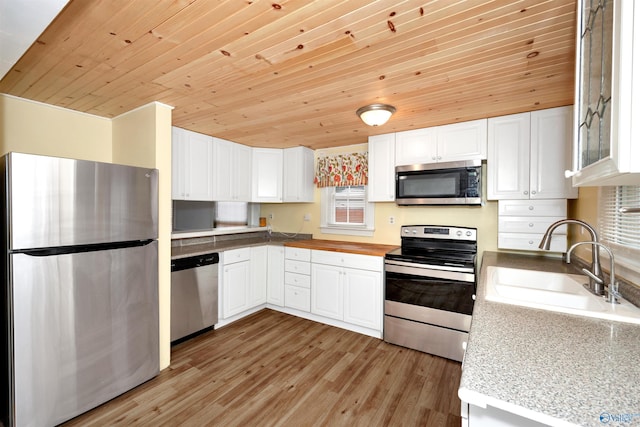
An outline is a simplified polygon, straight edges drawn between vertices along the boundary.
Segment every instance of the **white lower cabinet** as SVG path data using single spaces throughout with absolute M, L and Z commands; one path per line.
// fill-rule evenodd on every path
M 310 262 L 310 250 L 308 249 L 285 247 L 285 263 L 284 286 L 284 306 L 306 312 L 310 312 L 310 273 L 311 269 Z
M 268 274 L 267 255 L 268 247 L 265 245 L 251 247 L 250 258 L 250 276 L 251 278 L 249 288 L 249 308 L 258 306 L 267 303 L 267 282 Z
M 344 304 L 344 321 L 350 323 L 377 330 L 381 330 L 382 320 L 382 273 L 377 271 L 372 271 L 352 269 L 345 269 Z
M 311 313 L 381 332 L 383 293 L 382 278 L 383 262 L 382 257 L 314 250 L 311 254 Z
M 225 319 L 240 313 L 250 308 L 250 283 L 251 279 L 250 270 L 250 248 L 243 248 L 223 252 L 222 257 L 222 308 L 220 318 Z
M 468 407 L 467 418 L 463 414 L 462 425 L 469 427 L 511 427 L 515 426 L 522 427 L 542 427 L 547 425 L 519 415 L 489 406 L 482 408 L 462 401 L 462 407 Z
M 307 318 L 380 338 L 382 333 L 383 279 L 383 257 L 269 245 L 264 245 L 224 251 L 221 256 L 220 273 L 220 321 L 218 326 L 224 326 L 258 310 L 265 306 Z
M 306 312 L 310 312 L 310 290 L 305 288 L 294 286 L 289 285 L 285 284 L 285 297 L 285 307 L 291 308 Z
M 245 313 L 241 316 L 237 315 L 267 304 L 267 287 L 269 274 L 268 263 L 268 245 L 248 247 L 224 251 L 221 256 L 220 279 L 220 320 L 234 318 L 222 324 L 227 324 L 251 312 Z
M 283 246 L 274 246 L 268 245 L 267 250 L 267 303 L 280 307 L 284 306 L 284 269 L 285 259 L 284 255 L 285 249 Z
M 311 312 L 323 316 L 335 319 L 342 320 L 344 311 L 343 307 L 344 269 L 341 267 L 313 263 L 311 271 L 312 288 L 311 303 Z

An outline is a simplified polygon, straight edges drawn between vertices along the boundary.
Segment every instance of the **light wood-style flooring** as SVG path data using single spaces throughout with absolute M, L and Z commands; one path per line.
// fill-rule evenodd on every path
M 457 396 L 461 367 L 459 363 L 389 344 L 377 339 L 270 310 L 263 310 L 226 327 L 205 333 L 172 348 L 172 364 L 155 378 L 99 407 L 68 422 L 64 426 L 148 425 L 159 426 L 368 426 L 460 426 L 460 402 Z

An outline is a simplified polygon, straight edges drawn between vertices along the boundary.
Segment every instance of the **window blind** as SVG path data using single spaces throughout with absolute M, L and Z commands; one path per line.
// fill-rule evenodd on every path
M 619 245 L 625 248 L 633 249 L 638 254 L 640 254 L 640 213 L 623 213 L 619 210 L 624 207 L 629 208 L 640 208 L 640 186 L 619 186 L 617 187 L 601 187 L 599 200 L 599 230 L 601 240 L 613 246 Z
M 248 202 L 216 202 L 216 213 L 215 217 L 216 227 L 225 227 L 244 226 L 248 224 Z
M 334 223 L 358 224 L 363 225 L 365 222 L 365 186 L 347 186 L 345 187 L 335 187 L 334 194 L 333 205 L 332 209 L 334 213 Z

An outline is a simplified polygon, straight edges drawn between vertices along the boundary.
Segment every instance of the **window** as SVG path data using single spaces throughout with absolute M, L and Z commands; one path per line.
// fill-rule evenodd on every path
M 256 222 L 259 213 L 260 205 L 255 203 L 239 202 L 184 201 L 180 200 L 174 200 L 172 217 L 173 227 L 172 231 L 193 231 L 208 230 L 216 228 L 235 227 L 247 227 L 251 222 L 253 217 Z
M 616 263 L 625 264 L 636 269 L 640 269 L 640 227 L 640 213 L 624 213 L 619 210 L 623 208 L 640 208 L 640 186 L 620 186 L 616 187 L 600 187 L 598 220 L 599 224 L 600 240 L 611 248 L 616 258 Z
M 322 196 L 321 201 L 322 209 L 321 228 L 323 233 L 336 234 L 345 234 L 371 236 L 373 235 L 373 205 L 367 202 L 366 195 L 366 186 L 344 186 L 340 187 L 324 187 L 322 190 Z
M 216 220 L 215 224 L 216 228 L 227 227 L 241 227 L 249 225 L 249 204 L 246 202 L 216 202 Z
M 365 225 L 365 186 L 347 186 L 345 187 L 335 187 L 331 195 L 332 199 L 331 217 L 330 222 L 334 224 Z

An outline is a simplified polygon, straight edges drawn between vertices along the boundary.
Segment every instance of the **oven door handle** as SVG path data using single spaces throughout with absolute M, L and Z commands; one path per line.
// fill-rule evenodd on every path
M 445 270 L 439 270 L 420 267 L 416 267 L 404 264 L 386 262 L 384 268 L 386 272 L 410 275 L 421 277 L 429 277 L 452 280 L 467 282 L 471 284 L 475 284 L 475 274 L 471 273 L 458 272 Z

